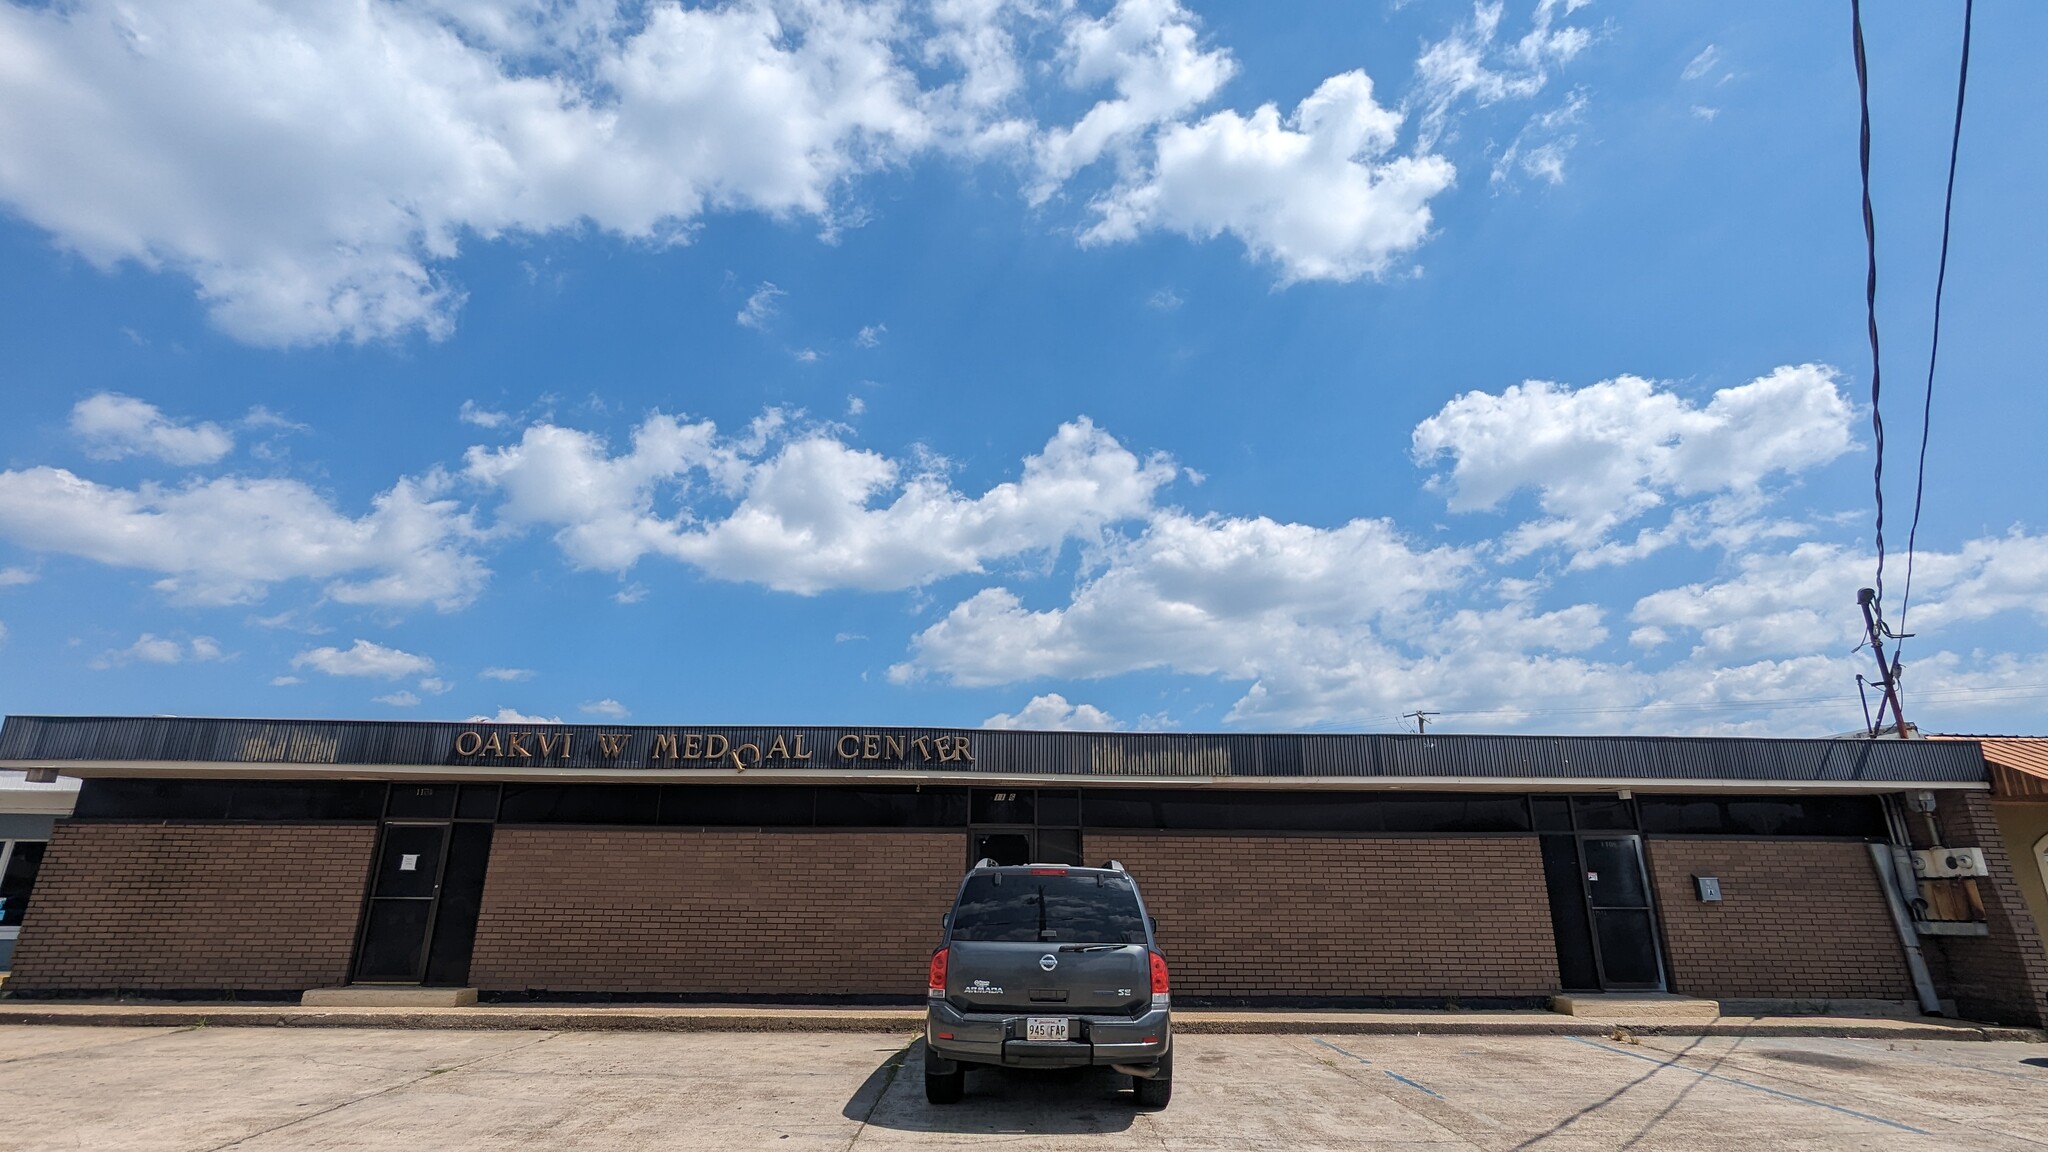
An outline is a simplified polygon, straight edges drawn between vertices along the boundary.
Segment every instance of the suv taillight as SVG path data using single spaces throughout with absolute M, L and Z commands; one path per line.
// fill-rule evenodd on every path
M 1167 964 L 1162 954 L 1155 951 L 1149 953 L 1150 963 L 1152 1002 L 1155 1007 L 1166 1005 L 1170 999 L 1169 976 Z
M 945 995 L 950 948 L 942 946 L 932 954 L 929 967 L 928 988 L 928 998 L 943 999 Z M 1155 986 L 1163 977 L 1163 969 L 1155 966 Z

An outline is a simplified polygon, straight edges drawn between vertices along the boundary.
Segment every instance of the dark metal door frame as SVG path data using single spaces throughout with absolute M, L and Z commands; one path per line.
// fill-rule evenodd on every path
M 1580 882 L 1588 914 L 1589 930 L 1596 968 L 1602 991 L 1665 991 L 1668 986 L 1659 920 L 1640 832 L 1612 831 L 1574 833 L 1579 859 Z M 1645 912 L 1649 927 L 1651 952 L 1657 963 L 1657 978 L 1654 984 L 1618 983 L 1610 979 L 1600 937 L 1598 913 L 1604 910 Z M 1628 840 L 1643 893 L 1643 903 L 1639 905 L 1596 905 L 1586 864 L 1585 842 L 1589 840 Z
M 421 984 L 425 978 L 434 936 L 448 856 L 453 839 L 453 821 L 427 818 L 384 819 L 380 824 L 376 848 L 372 858 L 370 889 L 360 918 L 358 936 L 351 966 L 351 982 L 403 985 Z M 428 901 L 427 916 L 410 978 L 363 980 L 356 976 L 374 919 L 373 911 L 378 901 Z M 434 879 L 431 894 L 424 897 L 381 896 L 376 892 L 389 830 L 395 827 L 437 827 L 441 829 L 440 848 L 434 864 Z

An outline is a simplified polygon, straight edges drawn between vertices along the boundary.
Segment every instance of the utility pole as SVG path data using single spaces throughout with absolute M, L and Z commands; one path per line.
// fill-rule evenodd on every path
M 1417 722 L 1417 734 L 1426 734 L 1426 725 L 1429 718 L 1438 716 L 1439 712 L 1427 711 L 1417 711 L 1401 715 L 1403 719 L 1413 719 Z
M 1878 611 L 1875 591 L 1870 588 L 1859 589 L 1858 599 L 1866 624 L 1866 634 L 1877 661 L 1883 695 L 1871 732 L 1874 736 L 1883 730 L 1885 709 L 1889 706 L 1898 733 L 1902 738 L 1908 735 L 1900 701 L 1898 682 L 1901 668 L 1896 659 L 1888 661 L 1883 646 L 1883 636 L 1890 634 Z

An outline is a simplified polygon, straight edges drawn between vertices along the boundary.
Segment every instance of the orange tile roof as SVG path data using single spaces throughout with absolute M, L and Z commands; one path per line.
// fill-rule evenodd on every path
M 2006 799 L 2048 800 L 2048 738 L 2036 737 L 1941 735 L 1931 738 L 1953 740 L 1974 740 L 1981 745 L 1995 796 Z

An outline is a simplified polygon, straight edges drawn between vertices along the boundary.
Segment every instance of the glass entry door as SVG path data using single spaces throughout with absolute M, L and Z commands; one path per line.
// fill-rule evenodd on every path
M 360 982 L 464 986 L 467 982 L 501 792 L 499 784 L 391 784 L 356 954 L 354 979 Z
M 1071 790 L 1033 789 L 975 789 L 970 793 L 969 867 L 987 858 L 1002 866 L 1036 863 L 1082 865 L 1079 792 Z
M 418 983 L 424 978 L 428 943 L 434 920 L 451 825 L 442 823 L 388 823 L 383 826 L 356 968 L 357 981 Z
M 1561 987 L 1567 991 L 1662 991 L 1665 985 L 1656 921 L 1634 802 L 1616 795 L 1536 795 L 1530 797 L 1532 824 L 1538 836 L 1557 949 Z
M 1584 885 L 1601 988 L 1615 990 L 1663 990 L 1664 981 L 1649 888 L 1639 836 L 1632 834 L 1582 834 L 1579 838 Z

